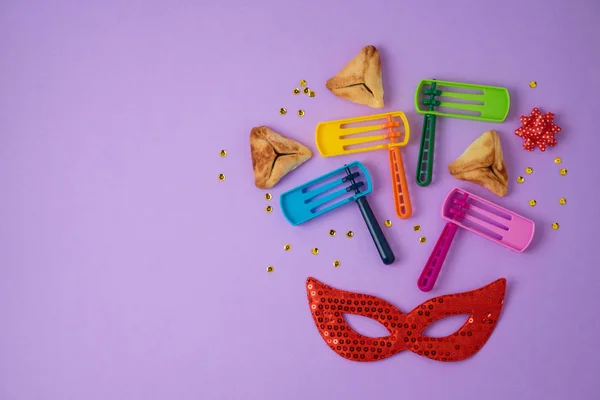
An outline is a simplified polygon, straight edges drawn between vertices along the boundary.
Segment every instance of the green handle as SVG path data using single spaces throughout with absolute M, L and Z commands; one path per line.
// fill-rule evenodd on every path
M 424 119 L 420 145 L 416 177 L 416 183 L 420 186 L 424 187 L 429 185 L 432 179 L 432 175 L 434 154 L 435 132 L 436 116 L 432 114 L 425 114 Z

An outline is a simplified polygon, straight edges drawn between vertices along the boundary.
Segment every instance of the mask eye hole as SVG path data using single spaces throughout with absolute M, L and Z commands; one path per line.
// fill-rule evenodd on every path
M 435 321 L 426 327 L 422 334 L 425 336 L 439 338 L 449 336 L 453 334 L 459 330 L 465 323 L 469 324 L 472 319 L 470 318 L 470 314 L 466 313 L 467 314 L 462 314 L 445 317 Z
M 384 325 L 377 320 L 353 314 L 343 314 L 343 316 L 346 321 L 355 332 L 363 336 L 373 338 L 377 338 L 384 337 L 390 335 L 390 333 Z M 391 322 L 386 321 L 387 324 Z

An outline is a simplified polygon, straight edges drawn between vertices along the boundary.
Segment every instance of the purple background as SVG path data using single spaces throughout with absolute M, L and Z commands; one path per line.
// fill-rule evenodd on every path
M 597 396 L 600 269 L 592 246 L 597 246 L 599 172 L 594 157 L 600 143 L 596 113 L 600 87 L 598 43 L 600 7 L 598 1 L 382 1 L 163 1 L 113 1 L 85 5 L 76 1 L 49 2 L 1 1 L 0 15 L 0 399 L 385 399 L 389 398 L 450 399 L 591 399 Z M 439 363 L 408 352 L 372 364 L 347 362 L 326 347 L 311 319 L 304 286 L 309 275 L 337 288 L 378 295 L 406 311 L 433 296 L 478 288 L 502 276 L 508 279 L 507 301 L 495 332 L 478 355 L 458 363 Z M 411 123 L 412 139 L 403 151 L 415 213 L 407 222 L 394 217 L 386 152 L 323 159 L 314 146 L 314 126 L 320 121 L 370 114 L 376 111 L 335 97 L 324 88 L 325 82 L 366 44 L 376 45 L 382 53 L 386 111 L 404 109 Z M 439 213 L 442 198 L 454 186 L 463 187 L 535 220 L 537 228 L 532 246 L 521 255 L 467 232 L 459 232 L 436 288 L 429 295 L 416 289 L 417 278 L 443 226 Z M 363 160 L 373 175 L 375 189 L 369 200 L 380 220 L 393 219 L 393 227 L 384 230 L 399 260 L 390 268 L 381 263 L 356 207 L 350 205 L 297 228 L 285 222 L 277 201 L 280 193 L 354 159 Z M 423 77 L 504 86 L 511 91 L 512 108 L 503 125 L 439 118 L 433 185 L 423 189 L 413 183 L 422 118 L 414 112 L 413 96 L 416 85 Z M 249 129 L 262 123 L 312 148 L 315 157 L 272 188 L 274 213 L 265 213 L 264 191 L 254 188 L 248 141 Z M 451 178 L 445 167 L 487 129 L 499 130 L 510 178 L 509 195 L 501 200 L 483 188 Z M 525 152 L 513 131 L 534 106 L 556 113 L 559 145 L 544 152 Z M 354 317 L 348 320 L 364 334 L 382 333 L 378 323 Z M 432 333 L 449 334 L 465 319 L 455 318 L 432 327 Z M 317 97 L 291 95 L 300 79 L 306 79 Z M 515 183 L 517 174 L 527 177 L 523 186 Z M 352 240 L 343 235 L 349 228 L 356 233 Z M 558 205 L 559 196 L 568 198 L 567 206 Z M 568 177 L 559 176 L 560 167 L 568 168 Z M 538 89 L 529 89 L 529 80 L 537 80 Z M 304 119 L 295 114 L 299 108 L 307 110 Z M 282 251 L 285 242 L 294 246 L 291 252 Z M 564 159 L 561 166 L 552 163 L 557 155 Z M 278 108 L 287 107 L 288 115 L 279 116 Z M 217 174 L 226 173 L 227 181 L 218 182 Z M 553 220 L 561 223 L 558 231 L 551 230 Z M 275 265 L 275 273 L 266 273 L 267 264 Z

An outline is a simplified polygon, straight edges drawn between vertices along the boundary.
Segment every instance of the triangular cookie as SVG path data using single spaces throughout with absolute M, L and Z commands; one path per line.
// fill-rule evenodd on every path
M 448 165 L 448 171 L 457 179 L 468 181 L 485 187 L 497 195 L 501 197 L 507 194 L 508 177 L 502 151 L 499 137 L 496 131 L 491 130 L 484 133 L 472 143 L 458 159 Z
M 338 74 L 326 82 L 326 87 L 335 95 L 359 104 L 364 104 L 374 108 L 382 108 L 384 104 L 383 96 L 384 94 L 382 82 L 381 63 L 378 50 L 374 46 L 370 45 L 363 48 L 358 55 L 353 58 Z
M 284 176 L 312 157 L 310 149 L 295 141 L 285 137 L 264 126 L 252 128 L 250 135 L 250 142 L 252 163 L 254 172 L 255 184 L 258 188 L 271 188 Z

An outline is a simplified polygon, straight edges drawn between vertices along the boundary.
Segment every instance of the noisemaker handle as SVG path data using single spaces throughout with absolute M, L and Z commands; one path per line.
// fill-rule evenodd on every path
M 365 196 L 357 198 L 356 201 L 375 244 L 384 264 L 388 265 L 394 262 L 395 257 L 383 233 L 371 208 Z
M 432 114 L 425 114 L 423 124 L 418 161 L 417 167 L 416 180 L 417 184 L 423 187 L 427 186 L 431 183 L 433 166 L 434 154 L 435 134 L 436 116 Z
M 391 173 L 395 207 L 397 216 L 402 219 L 405 219 L 410 217 L 412 213 L 412 208 L 407 181 L 404 169 L 400 146 L 394 146 L 389 149 L 390 168 Z
M 436 281 L 454 237 L 457 230 L 457 225 L 449 221 L 445 226 L 428 260 L 418 280 L 418 287 L 421 291 L 428 292 L 434 287 Z

